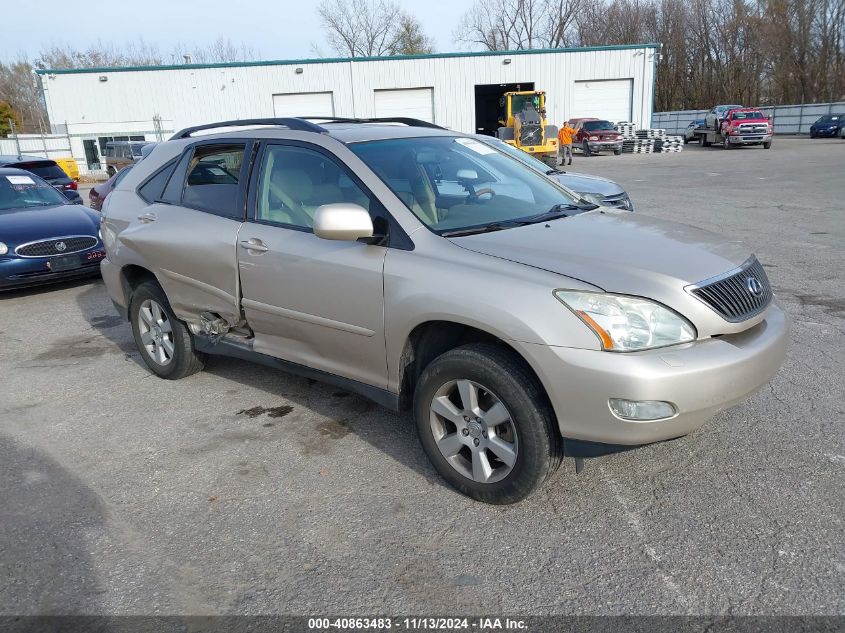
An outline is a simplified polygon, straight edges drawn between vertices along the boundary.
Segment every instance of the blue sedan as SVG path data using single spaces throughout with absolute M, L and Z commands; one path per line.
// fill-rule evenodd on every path
M 90 275 L 99 274 L 99 262 L 106 255 L 99 236 L 100 214 L 80 205 L 72 204 L 49 184 L 34 174 L 20 169 L 0 168 L 0 291 Z

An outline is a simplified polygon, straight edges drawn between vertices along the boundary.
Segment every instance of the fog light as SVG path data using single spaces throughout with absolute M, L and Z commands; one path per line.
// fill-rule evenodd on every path
M 625 420 L 636 421 L 648 421 L 669 418 L 673 417 L 677 412 L 675 407 L 672 403 L 661 401 L 634 401 L 625 399 L 611 398 L 609 404 L 612 412 L 618 417 Z

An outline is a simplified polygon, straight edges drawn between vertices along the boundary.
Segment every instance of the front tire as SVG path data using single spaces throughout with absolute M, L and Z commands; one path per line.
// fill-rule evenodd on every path
M 109 166 L 106 171 L 109 178 L 113 177 L 116 173 L 115 167 Z
M 583 141 L 582 144 L 582 148 L 583 154 L 587 157 L 591 156 L 591 151 L 589 145 L 587 141 Z
M 427 455 L 439 473 L 460 492 L 477 500 L 493 504 L 509 504 L 522 500 L 537 490 L 558 467 L 561 460 L 561 441 L 553 413 L 545 393 L 522 359 L 510 350 L 492 344 L 469 344 L 444 353 L 426 367 L 417 383 L 414 396 L 415 423 L 420 441 Z
M 771 141 L 763 143 L 763 148 L 768 150 L 769 149 L 771 148 L 772 144 L 772 142 Z
M 134 338 L 142 358 L 149 369 L 161 378 L 176 380 L 201 371 L 204 366 L 205 355 L 195 350 L 192 336 L 183 322 L 179 321 L 173 313 L 164 291 L 156 282 L 146 282 L 139 285 L 132 294 L 130 305 L 130 318 Z

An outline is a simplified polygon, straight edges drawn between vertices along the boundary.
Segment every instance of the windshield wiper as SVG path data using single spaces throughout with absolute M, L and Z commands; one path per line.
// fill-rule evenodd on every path
M 598 205 L 589 204 L 587 205 L 579 205 L 568 203 L 564 203 L 555 205 L 545 212 L 532 216 L 497 222 L 477 227 L 460 229 L 440 233 L 445 237 L 454 237 L 484 233 L 522 226 L 534 224 L 550 220 L 569 217 L 566 211 L 582 211 L 596 209 Z
M 484 233 L 497 231 L 535 223 L 529 219 L 517 219 L 490 223 L 486 225 L 470 228 L 466 228 L 443 232 L 441 235 L 445 237 L 456 237 Z

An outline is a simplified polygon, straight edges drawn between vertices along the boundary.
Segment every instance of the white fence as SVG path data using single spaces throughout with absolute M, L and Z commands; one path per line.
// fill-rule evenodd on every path
M 772 118 L 775 134 L 808 134 L 810 126 L 821 116 L 834 113 L 845 113 L 845 102 L 834 102 L 832 103 L 809 104 L 760 107 L 761 111 Z M 709 110 L 686 110 L 684 111 L 662 112 L 652 114 L 652 127 L 665 129 L 668 134 L 681 134 L 690 122 L 697 119 L 703 119 Z
M 46 158 L 63 158 L 72 156 L 71 141 L 69 135 L 59 135 L 22 134 L 6 138 L 0 138 L 0 155 L 16 155 L 20 154 L 40 156 Z

